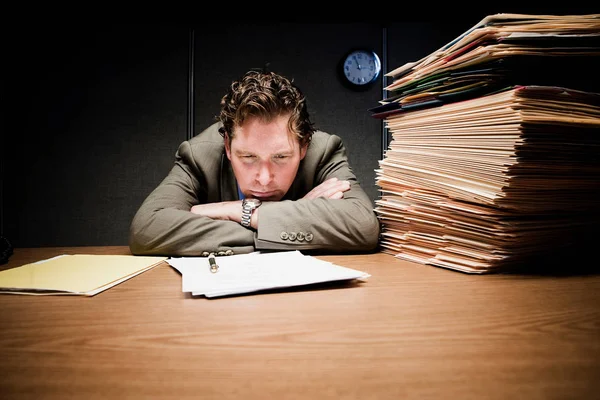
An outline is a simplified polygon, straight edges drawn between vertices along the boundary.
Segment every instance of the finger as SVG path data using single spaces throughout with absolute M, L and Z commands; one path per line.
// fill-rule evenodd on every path
M 348 181 L 341 181 L 341 186 L 340 190 L 343 192 L 348 191 L 350 188 L 350 182 Z
M 335 186 L 321 192 L 319 197 L 332 198 L 339 198 L 343 197 L 343 192 L 347 191 L 350 187 L 349 182 L 345 181 L 340 181 Z
M 339 181 L 333 186 L 327 189 L 326 191 L 329 195 L 333 193 L 335 191 L 339 191 L 344 192 L 349 190 L 350 188 L 350 183 L 347 181 Z
M 332 196 L 337 192 L 344 192 L 350 190 L 350 182 L 345 180 L 341 182 L 338 178 L 334 177 L 323 182 L 313 189 L 303 197 L 306 199 L 313 199 L 321 197 L 328 198 L 333 198 Z M 341 198 L 337 194 L 335 198 Z
M 319 197 L 321 197 L 326 190 L 334 185 L 335 185 L 338 180 L 338 179 L 334 177 L 327 180 L 323 182 L 315 187 L 304 196 L 305 198 L 312 199 Z
M 319 193 L 321 194 L 330 189 L 335 187 L 339 184 L 339 180 L 336 178 L 331 178 L 323 182 L 314 188 L 315 192 L 315 193 Z
M 192 206 L 190 211 L 195 214 L 202 214 L 202 210 L 201 205 L 195 205 L 193 206 Z

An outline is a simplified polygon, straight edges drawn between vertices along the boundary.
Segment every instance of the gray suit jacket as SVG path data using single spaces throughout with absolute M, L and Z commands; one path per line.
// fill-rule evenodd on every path
M 217 220 L 191 213 L 191 207 L 197 204 L 239 200 L 235 176 L 225 152 L 223 137 L 218 133 L 219 123 L 211 126 L 190 140 L 182 142 L 176 154 L 175 164 L 165 179 L 147 197 L 133 218 L 130 229 L 130 250 L 136 255 L 193 256 L 207 255 L 210 251 L 216 254 L 238 254 L 261 250 L 315 250 L 331 252 L 373 251 L 378 245 L 380 225 L 374 211 L 372 202 L 360 186 L 348 162 L 345 148 L 340 137 L 320 131 L 315 132 L 304 159 L 301 161 L 297 175 L 288 192 L 280 202 L 266 202 L 260 207 L 257 231 L 245 228 L 233 221 Z M 342 199 L 302 199 L 311 189 L 331 177 L 349 181 L 351 186 Z

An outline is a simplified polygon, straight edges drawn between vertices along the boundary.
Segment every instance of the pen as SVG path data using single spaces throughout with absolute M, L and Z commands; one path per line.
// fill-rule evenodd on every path
M 210 253 L 210 254 L 208 257 L 209 264 L 210 266 L 210 270 L 212 273 L 216 273 L 218 271 L 219 267 L 216 262 L 216 260 L 214 254 L 215 253 Z

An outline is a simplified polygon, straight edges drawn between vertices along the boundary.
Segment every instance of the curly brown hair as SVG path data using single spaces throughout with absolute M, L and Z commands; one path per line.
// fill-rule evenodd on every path
M 273 72 L 260 72 L 253 70 L 243 74 L 242 78 L 232 83 L 229 91 L 221 100 L 221 110 L 217 118 L 223 125 L 219 131 L 224 136 L 226 132 L 232 140 L 234 133 L 234 127 L 240 126 L 249 118 L 257 117 L 264 121 L 269 122 L 278 116 L 290 114 L 288 124 L 289 130 L 297 136 L 301 145 L 307 144 L 311 139 L 315 129 L 310 119 L 305 97 L 298 87 L 288 79 Z

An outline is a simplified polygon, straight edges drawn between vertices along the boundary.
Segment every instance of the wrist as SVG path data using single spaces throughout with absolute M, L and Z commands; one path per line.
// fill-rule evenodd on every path
M 261 206 L 262 202 L 257 199 L 250 198 L 248 199 L 244 199 L 242 202 L 241 218 L 240 223 L 243 227 L 250 228 L 257 226 L 257 217 L 256 212 L 257 208 Z

